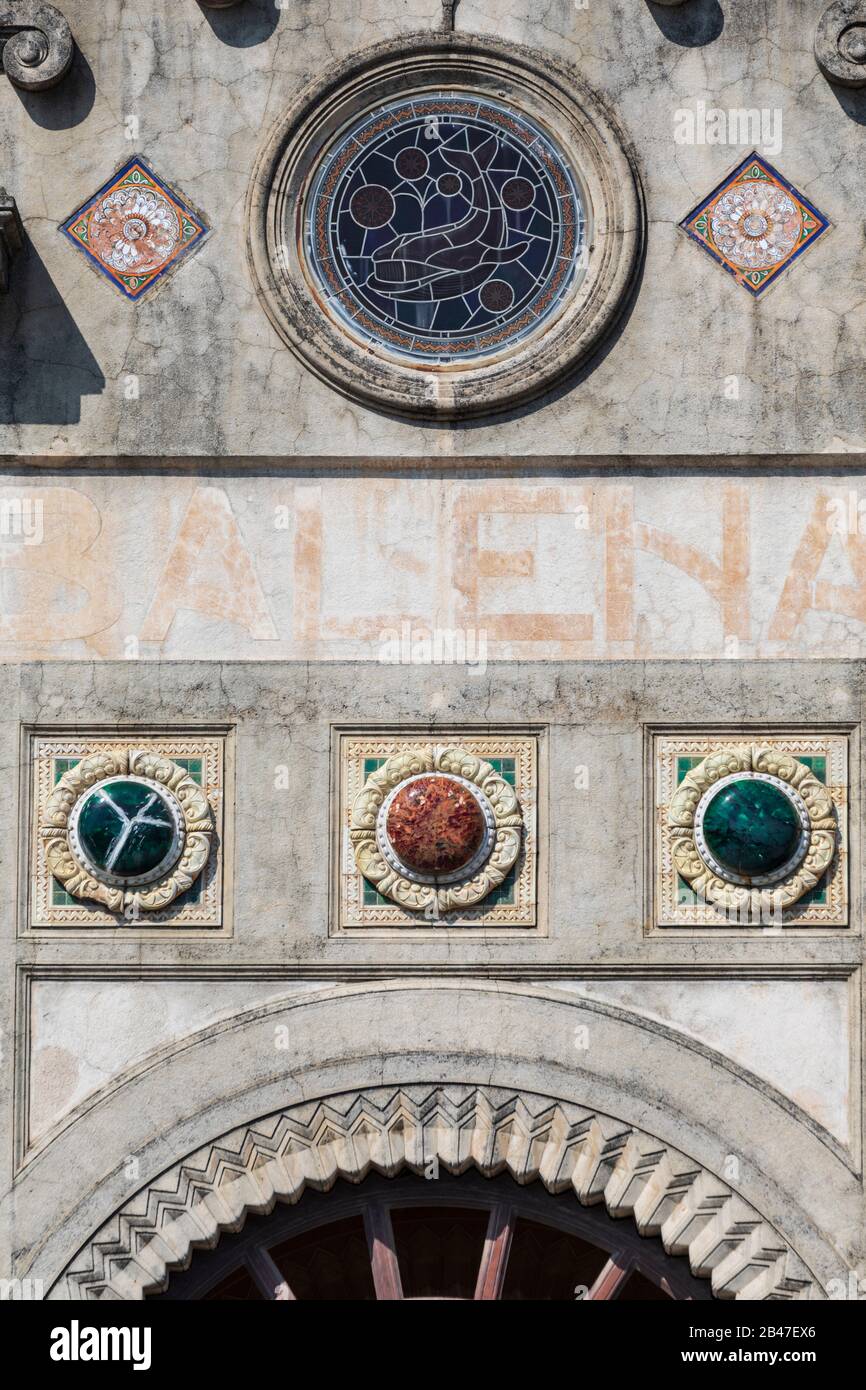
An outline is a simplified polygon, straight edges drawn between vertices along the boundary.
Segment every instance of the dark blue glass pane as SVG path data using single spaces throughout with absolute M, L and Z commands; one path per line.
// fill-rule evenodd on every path
M 525 115 L 469 94 L 426 94 L 368 114 L 342 135 L 317 172 L 306 212 L 306 251 L 330 310 L 364 339 L 399 355 L 435 361 L 454 361 L 502 351 L 532 334 L 559 309 L 575 281 L 585 235 L 585 214 L 576 180 L 561 150 Z

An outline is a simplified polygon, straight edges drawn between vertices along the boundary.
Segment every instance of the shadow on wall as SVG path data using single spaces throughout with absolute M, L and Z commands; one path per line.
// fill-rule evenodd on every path
M 276 29 L 280 16 L 277 0 L 247 0 L 242 7 L 231 6 L 225 9 L 214 9 L 200 3 L 199 8 L 207 20 L 216 37 L 230 46 L 241 48 L 252 47 L 267 40 Z
M 830 87 L 841 108 L 850 119 L 861 125 L 866 125 L 866 88 L 853 89 L 841 87 L 830 82 Z
M 681 8 L 652 3 L 652 0 L 647 0 L 647 6 L 659 29 L 669 41 L 684 47 L 698 47 L 712 42 L 720 36 L 724 28 L 724 15 L 718 0 L 695 0 Z
M 10 90 L 15 92 L 31 119 L 42 128 L 52 130 L 70 129 L 84 121 L 92 109 L 95 101 L 95 80 L 91 67 L 80 50 L 76 47 L 71 68 L 60 85 L 44 91 L 26 91 L 16 88 L 10 83 L 6 84 Z
M 24 247 L 12 264 L 9 293 L 0 297 L 0 422 L 7 424 L 72 424 L 81 421 L 81 397 L 102 393 L 106 379 L 31 242 L 25 237 Z

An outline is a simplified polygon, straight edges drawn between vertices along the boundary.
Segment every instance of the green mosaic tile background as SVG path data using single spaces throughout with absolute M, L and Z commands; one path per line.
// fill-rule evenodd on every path
M 201 787 L 204 761 L 200 758 L 186 758 L 178 757 L 173 760 L 188 772 Z M 80 902 L 65 891 L 56 879 L 52 879 L 52 906 L 81 906 Z M 187 891 L 176 899 L 173 906 L 178 908 L 188 904 L 193 905 L 199 901 L 201 896 L 203 876 L 201 875 Z M 79 758 L 58 757 L 53 760 L 53 783 L 55 786 L 63 775 L 78 764 Z
M 501 885 L 492 891 L 484 901 L 485 905 L 510 905 L 514 903 L 515 881 L 518 864 L 515 864 Z M 496 772 L 513 788 L 516 783 L 516 759 L 509 757 L 503 758 L 492 758 L 488 760 Z M 390 900 L 380 894 L 371 883 L 364 879 L 363 884 L 363 906 L 393 906 Z M 382 758 L 365 758 L 363 767 L 365 779 L 388 759 Z

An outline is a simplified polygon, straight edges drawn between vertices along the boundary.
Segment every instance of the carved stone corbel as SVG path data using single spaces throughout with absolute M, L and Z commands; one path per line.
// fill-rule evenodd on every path
M 9 269 L 12 258 L 21 249 L 23 242 L 23 228 L 15 200 L 7 194 L 5 189 L 0 186 L 0 293 L 8 292 L 9 285 Z
M 853 88 L 866 86 L 866 2 L 862 0 L 838 0 L 824 11 L 819 22 L 815 40 L 815 54 L 818 65 L 826 77 L 835 84 Z
M 72 62 L 74 46 L 70 25 L 54 5 L 31 0 L 19 0 L 15 3 L 4 3 L 0 0 L 0 40 L 3 67 L 12 83 L 25 91 L 43 90 L 56 84 L 65 76 Z

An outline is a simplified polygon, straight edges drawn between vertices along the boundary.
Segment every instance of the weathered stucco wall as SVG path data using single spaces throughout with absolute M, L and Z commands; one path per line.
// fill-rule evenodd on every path
M 36 455 L 205 455 L 437 459 L 457 456 L 706 455 L 833 452 L 866 446 L 860 366 L 864 348 L 863 270 L 866 199 L 860 167 L 863 96 L 832 87 L 816 67 L 812 42 L 824 0 L 760 0 L 748 5 L 696 0 L 673 10 L 630 0 L 553 0 L 543 7 L 493 0 L 460 0 L 457 30 L 494 34 L 565 58 L 613 110 L 634 150 L 646 194 L 649 245 L 637 301 L 615 338 L 575 387 L 519 416 L 460 429 L 419 427 L 350 404 L 305 372 L 279 340 L 257 302 L 245 254 L 244 204 L 257 147 L 305 83 L 367 45 L 441 24 L 440 0 L 363 1 L 337 6 L 313 0 L 252 0 L 222 13 L 202 10 L 193 0 L 123 0 L 109 6 L 63 0 L 80 51 L 65 83 L 46 93 L 20 94 L 6 82 L 0 90 L 0 181 L 18 201 L 31 244 L 15 268 L 13 290 L 0 303 L 0 453 Z M 203 212 L 214 231 L 203 247 L 148 299 L 133 305 L 92 273 L 57 226 L 136 152 Z M 756 145 L 835 225 L 784 280 L 756 302 L 678 230 L 677 224 Z M 722 110 L 754 110 L 767 138 L 749 143 L 677 144 L 678 111 L 698 112 L 698 103 Z
M 354 660 L 413 669 L 429 663 L 462 666 L 470 680 L 492 660 L 537 659 L 860 657 L 865 649 L 866 481 L 861 471 L 821 473 L 801 467 L 729 474 L 628 471 L 570 474 L 541 469 L 526 476 L 459 477 L 429 470 L 426 477 L 334 470 L 296 476 L 274 467 L 241 476 L 231 470 L 18 471 L 0 486 L 0 552 L 5 600 L 0 618 L 0 652 L 7 659 L 135 659 Z
M 611 340 L 568 386 L 520 413 L 460 426 L 408 422 L 348 401 L 301 367 L 260 308 L 247 260 L 244 202 L 260 142 L 306 82 L 369 44 L 440 25 L 440 0 L 252 1 L 217 12 L 189 0 L 59 0 L 79 44 L 70 76 L 49 92 L 22 94 L 0 75 L 0 181 L 17 200 L 28 238 L 0 303 L 0 1031 L 15 1042 L 15 1065 L 0 1070 L 3 1146 L 0 1272 L 53 1281 L 92 1233 L 137 1191 L 203 1144 L 285 1106 L 364 1088 L 446 1083 L 520 1088 L 598 1109 L 659 1137 L 717 1175 L 735 1158 L 734 1188 L 780 1231 L 821 1283 L 864 1268 L 862 1153 L 862 934 L 860 798 L 866 609 L 866 416 L 862 386 L 866 199 L 861 152 L 866 96 L 829 85 L 811 51 L 824 0 L 696 0 L 671 8 L 630 0 L 459 0 L 457 30 L 492 33 L 568 60 L 614 113 L 630 142 L 646 195 L 647 249 L 637 294 Z M 542 749 L 539 931 L 334 932 L 335 726 L 399 729 L 539 729 Z M 231 728 L 233 763 L 225 911 L 219 930 L 34 929 L 28 916 L 31 758 L 26 731 Z M 848 739 L 848 923 L 788 929 L 661 930 L 651 918 L 649 726 L 739 731 L 825 730 Z M 135 153 L 204 213 L 212 235 L 150 295 L 132 304 L 90 270 L 58 225 Z M 752 299 L 676 225 L 755 146 L 834 223 L 830 231 L 767 293 Z M 758 135 L 747 143 L 677 143 L 681 115 L 710 109 L 756 112 Z M 273 1046 L 280 1027 L 293 1039 L 288 1057 Z
M 232 1125 L 265 1113 L 280 1089 L 274 1067 L 289 1067 L 280 1103 L 363 1085 L 432 1080 L 530 1086 L 640 1123 L 717 1172 L 720 1153 L 737 1157 L 737 1187 L 827 1279 L 862 1258 L 856 1224 L 861 1124 L 860 1029 L 859 795 L 856 761 L 850 803 L 853 914 L 849 928 L 657 929 L 650 920 L 645 725 L 688 723 L 759 730 L 788 723 L 851 730 L 855 756 L 863 709 L 863 670 L 855 662 L 498 664 L 471 679 L 452 668 L 405 671 L 376 665 L 140 662 L 7 665 L 2 669 L 3 762 L 17 765 L 22 726 L 132 725 L 235 726 L 234 840 L 225 930 L 218 932 L 122 927 L 83 934 L 30 928 L 24 886 L 29 764 L 7 783 L 0 842 L 3 881 L 23 885 L 17 906 L 8 894 L 4 958 L 3 1001 L 9 1028 L 18 1011 L 18 1085 L 4 1072 L 4 1114 L 20 1169 L 7 1212 L 21 1272 L 52 1280 L 79 1242 L 149 1175 Z M 329 931 L 329 846 L 335 833 L 329 794 L 334 723 L 426 725 L 433 740 L 444 727 L 527 725 L 542 726 L 546 773 L 538 811 L 545 834 L 539 871 L 549 900 L 543 931 L 515 936 L 448 930 L 348 936 Z M 342 981 L 352 984 L 349 1025 L 305 1011 Z M 387 981 L 438 979 L 451 991 L 431 1015 L 432 995 L 388 993 Z M 105 1163 L 91 1175 L 101 1194 L 78 1205 L 82 1155 L 98 1151 Z M 366 1010 L 383 1031 L 375 1067 L 355 1032 Z M 70 1223 L 53 1231 L 43 1252 L 45 1202 L 60 1211 L 61 1196 Z M 195 1114 L 175 1070 L 198 1066 Z M 274 1058 L 274 1029 L 289 1021 L 290 1059 Z M 345 1061 L 333 1056 L 332 1027 L 347 1028 Z M 231 1055 L 249 1069 L 249 1093 L 241 1096 Z M 132 1179 L 115 1172 L 119 1153 L 136 1156 Z M 817 1164 L 821 1181 L 799 1182 L 804 1163 Z M 302 1082 L 301 1050 L 313 1072 Z M 182 1093 L 184 1113 L 168 1116 Z

